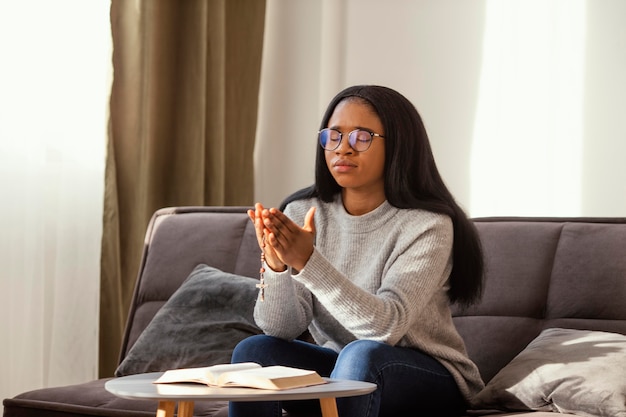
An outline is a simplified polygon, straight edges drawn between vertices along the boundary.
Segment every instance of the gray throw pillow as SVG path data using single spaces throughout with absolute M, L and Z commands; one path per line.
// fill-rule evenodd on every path
M 137 340 L 115 372 L 115 376 L 120 376 L 187 367 L 206 366 L 214 364 L 230 362 L 232 351 L 238 342 L 249 336 L 262 333 L 255 323 L 253 317 L 254 304 L 257 296 L 256 279 L 230 274 L 206 265 L 198 265 L 178 289 L 158 312 Z
M 495 376 L 476 397 L 473 406 L 480 409 L 521 410 L 548 411 L 586 416 L 626 417 L 626 336 L 608 332 L 552 328 L 545 330 Z

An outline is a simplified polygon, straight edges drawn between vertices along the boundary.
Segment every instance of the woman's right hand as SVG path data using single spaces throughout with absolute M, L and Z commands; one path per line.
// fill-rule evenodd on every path
M 262 251 L 264 251 L 265 257 L 265 261 L 268 267 L 277 272 L 282 272 L 286 270 L 287 266 L 280 258 L 271 245 L 263 243 L 268 240 L 269 230 L 264 225 L 262 214 L 264 209 L 261 203 L 255 203 L 255 210 L 248 210 L 247 213 L 254 225 L 258 244 Z

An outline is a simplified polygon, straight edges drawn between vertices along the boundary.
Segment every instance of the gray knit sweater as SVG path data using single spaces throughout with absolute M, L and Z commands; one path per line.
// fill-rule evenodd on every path
M 255 321 L 266 334 L 289 340 L 296 338 L 308 328 L 315 341 L 320 345 L 339 351 L 348 343 L 357 339 L 367 339 L 398 346 L 417 348 L 435 358 L 451 372 L 468 402 L 484 386 L 477 368 L 467 356 L 463 341 L 453 325 L 447 294 L 449 275 L 451 271 L 453 231 L 450 217 L 418 209 L 398 209 L 385 202 L 373 211 L 361 216 L 353 216 L 346 212 L 339 196 L 334 203 L 325 203 L 315 199 L 294 201 L 287 206 L 285 214 L 302 227 L 308 208 L 315 206 L 316 243 L 313 253 L 304 268 L 295 275 L 289 270 L 278 274 L 267 267 L 266 277 L 265 302 L 257 301 L 255 308 Z

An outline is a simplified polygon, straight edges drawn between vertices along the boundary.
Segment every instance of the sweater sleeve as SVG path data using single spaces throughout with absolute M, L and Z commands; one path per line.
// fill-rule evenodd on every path
M 420 316 L 430 303 L 446 303 L 447 280 L 451 267 L 452 238 L 453 234 L 450 219 L 445 216 L 434 216 L 429 222 L 418 230 L 405 233 L 395 244 L 396 248 L 383 271 L 378 289 L 373 293 L 358 286 L 334 267 L 319 251 L 315 250 L 305 267 L 294 278 L 308 289 L 335 320 L 356 338 L 374 340 L 394 345 L 420 320 Z M 367 258 L 359 262 L 368 262 Z
M 288 340 L 293 340 L 302 334 L 307 328 L 312 319 L 311 294 L 300 284 L 292 279 L 290 270 L 283 272 L 275 272 L 266 266 L 265 281 L 267 287 L 264 292 L 264 302 L 258 297 L 255 305 L 254 314 L 255 321 L 265 334 Z

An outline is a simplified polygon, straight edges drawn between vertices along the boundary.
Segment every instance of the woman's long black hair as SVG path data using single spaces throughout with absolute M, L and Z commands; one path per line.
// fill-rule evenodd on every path
M 325 128 L 337 105 L 344 100 L 358 100 L 370 106 L 380 118 L 385 132 L 385 156 L 384 183 L 386 199 L 391 205 L 401 209 L 415 208 L 448 215 L 452 220 L 454 232 L 453 251 L 453 267 L 450 277 L 449 297 L 451 302 L 466 306 L 475 302 L 482 296 L 483 282 L 483 261 L 482 250 L 476 229 L 447 188 L 438 171 L 427 134 L 421 117 L 412 103 L 397 91 L 381 86 L 361 85 L 347 88 L 336 95 L 329 104 L 320 125 L 320 129 Z M 326 202 L 332 201 L 341 189 L 328 170 L 323 149 L 318 145 L 315 166 L 315 185 L 290 195 L 281 205 L 281 210 L 291 201 L 306 198 L 316 197 Z

